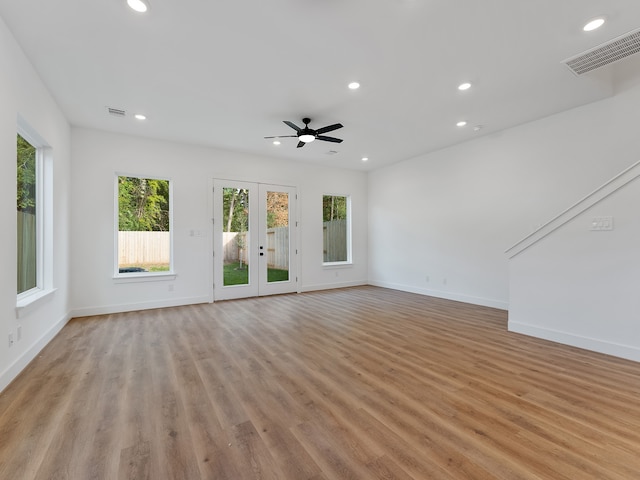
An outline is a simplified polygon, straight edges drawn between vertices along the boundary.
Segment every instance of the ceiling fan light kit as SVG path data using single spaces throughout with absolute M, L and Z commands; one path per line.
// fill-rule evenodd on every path
M 309 128 L 310 118 L 303 118 L 302 120 L 305 126 L 304 128 L 299 127 L 291 121 L 284 121 L 282 122 L 296 131 L 296 135 L 271 136 L 265 137 L 265 139 L 280 138 L 298 138 L 297 148 L 301 148 L 306 144 L 311 142 L 317 139 L 318 140 L 326 141 L 334 143 L 340 143 L 344 140 L 335 137 L 325 136 L 324 134 L 344 127 L 339 123 L 334 124 L 323 127 L 316 130 Z
M 310 134 L 303 134 L 298 137 L 301 142 L 307 143 L 311 142 L 315 140 L 315 136 Z

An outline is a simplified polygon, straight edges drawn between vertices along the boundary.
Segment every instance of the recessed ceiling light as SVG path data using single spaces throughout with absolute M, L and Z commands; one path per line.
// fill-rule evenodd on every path
M 273 143 L 273 145 L 280 145 L 281 143 L 280 141 L 276 140 L 274 140 Z
M 360 86 L 361 85 L 357 82 L 351 82 L 350 84 L 349 82 L 348 88 L 354 90 L 358 89 Z
M 458 89 L 462 91 L 467 90 L 471 87 L 471 83 L 467 82 L 463 83 L 458 86 Z
M 135 114 L 134 117 L 138 120 L 146 120 L 147 117 L 145 115 L 141 114 Z
M 599 28 L 605 23 L 605 19 L 603 17 L 599 17 L 592 20 L 587 23 L 583 28 L 584 31 L 591 31 L 595 30 Z
M 477 132 L 478 131 L 479 131 L 485 127 L 482 125 L 477 125 L 473 127 L 473 130 Z
M 147 11 L 149 7 L 147 0 L 127 0 L 127 5 L 128 3 L 129 7 L 136 11 L 136 12 L 143 13 Z
M 367 157 L 363 157 L 362 160 L 364 162 L 368 161 L 370 159 Z
M 465 121 L 460 121 L 455 124 L 459 127 L 463 127 L 467 125 L 467 122 Z

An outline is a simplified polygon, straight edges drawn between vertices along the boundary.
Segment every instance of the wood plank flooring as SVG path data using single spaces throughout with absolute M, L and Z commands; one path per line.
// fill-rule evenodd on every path
M 410 479 L 482 479 L 625 480 L 640 479 L 640 364 L 506 332 L 507 312 L 373 287 L 345 289 L 74 319 L 0 396 L 0 479 L 151 479 L 281 480 Z

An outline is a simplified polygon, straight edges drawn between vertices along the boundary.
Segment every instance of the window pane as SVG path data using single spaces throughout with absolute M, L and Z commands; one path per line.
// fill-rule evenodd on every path
M 17 139 L 17 261 L 17 290 L 19 294 L 29 290 L 37 286 L 37 247 L 36 194 L 37 170 L 36 165 L 37 149 L 18 134 Z
M 343 196 L 333 196 L 325 195 L 323 198 L 323 250 L 325 263 L 336 262 L 343 262 L 348 261 L 348 218 L 347 197 Z
M 119 217 L 118 238 L 118 268 L 120 273 L 156 272 L 169 271 L 171 263 L 170 254 L 171 250 L 170 227 L 170 195 L 169 181 L 157 179 L 119 176 L 118 181 L 118 213 Z
M 223 244 L 224 254 L 223 285 L 225 286 L 249 284 L 249 258 L 248 254 L 249 238 L 249 189 L 224 187 L 223 192 L 222 214 L 223 222 Z
M 267 191 L 266 195 L 267 217 L 266 243 L 267 251 L 267 282 L 280 282 L 289 280 L 289 195 L 285 192 L 277 192 Z

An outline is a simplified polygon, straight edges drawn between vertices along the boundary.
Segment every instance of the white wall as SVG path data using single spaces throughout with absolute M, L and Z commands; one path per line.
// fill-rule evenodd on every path
M 628 85 L 614 97 L 403 162 L 371 173 L 369 179 L 369 279 L 372 284 L 502 308 L 508 308 L 509 296 L 507 259 L 504 252 L 523 237 L 637 161 L 640 148 L 637 119 L 640 102 L 640 88 L 637 83 Z
M 0 19 L 0 122 L 0 223 L 3 229 L 2 236 L 0 279 L 0 390 L 6 386 L 69 319 L 69 212 L 70 128 L 62 113 L 15 41 L 4 22 Z M 53 163 L 53 249 L 53 286 L 58 289 L 47 300 L 33 308 L 22 312 L 19 319 L 16 314 L 17 274 L 16 247 L 16 135 L 18 114 L 52 147 Z M 22 327 L 22 339 L 9 348 L 8 337 L 10 332 L 16 337 L 18 324 Z
M 67 321 L 71 311 L 80 315 L 205 301 L 211 298 L 212 283 L 210 250 L 211 178 L 223 178 L 294 185 L 299 189 L 299 274 L 301 291 L 369 283 L 504 308 L 509 302 L 506 248 L 637 160 L 640 144 L 637 128 L 637 107 L 640 103 L 640 86 L 633 82 L 612 98 L 381 169 L 369 175 L 275 159 L 81 129 L 71 129 L 60 110 L 0 18 L 0 182 L 0 221 L 4 227 L 0 284 L 0 390 L 5 386 Z M 54 294 L 42 304 L 16 318 L 15 137 L 18 114 L 27 121 L 54 149 Z M 168 293 L 165 282 L 117 284 L 113 282 L 114 172 L 169 177 L 174 181 L 174 229 L 176 278 L 173 291 Z M 322 268 L 321 196 L 325 193 L 353 195 L 353 267 L 338 269 Z M 636 265 L 638 249 L 626 239 L 597 246 L 622 278 L 637 283 L 629 267 Z M 627 321 L 613 334 L 606 327 L 605 311 L 590 318 L 581 334 L 614 344 L 638 334 L 636 325 Z M 619 296 L 635 293 L 622 289 L 607 291 L 618 319 L 631 318 L 639 305 Z M 15 334 L 20 324 L 24 338 L 9 349 L 7 334 Z M 632 215 L 632 211 L 614 204 L 616 219 Z M 208 237 L 188 237 L 189 229 L 206 230 Z M 611 248 L 624 249 L 625 255 L 609 258 Z M 566 266 L 580 272 L 584 265 L 574 262 Z
M 214 149 L 153 140 L 73 127 L 72 132 L 72 219 L 72 284 L 74 315 L 84 315 L 210 301 L 212 292 L 211 225 L 212 208 L 211 183 L 213 178 L 249 181 L 296 186 L 298 191 L 299 233 L 299 278 L 301 291 L 364 284 L 367 280 L 367 178 L 365 173 L 347 170 L 326 168 L 288 161 Z M 114 219 L 114 175 L 120 173 L 171 178 L 173 183 L 174 241 L 174 266 L 178 277 L 172 282 L 174 291 L 168 291 L 168 282 L 113 283 Z M 327 193 L 352 195 L 353 227 L 353 265 L 346 268 L 322 268 L 322 196 Z M 201 230 L 207 233 L 207 237 L 190 237 L 189 230 Z
M 640 362 L 640 293 L 640 213 L 640 164 L 632 170 L 633 175 L 630 182 L 562 225 L 515 255 L 510 261 L 510 289 L 509 330 L 635 360 Z M 606 217 L 613 216 L 614 230 L 596 231 L 590 230 L 595 217 Z

